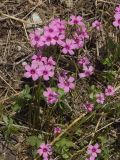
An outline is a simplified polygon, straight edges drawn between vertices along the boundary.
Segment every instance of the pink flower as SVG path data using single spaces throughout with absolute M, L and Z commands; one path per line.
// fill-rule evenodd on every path
M 35 60 L 37 62 L 46 62 L 47 61 L 47 57 L 44 57 L 40 54 L 35 55 L 35 54 L 32 56 L 32 60 Z
M 49 78 L 54 76 L 54 72 L 53 67 L 51 67 L 48 65 L 44 65 L 40 67 L 39 66 L 38 72 L 39 76 L 43 76 L 43 79 L 47 81 L 49 80 Z
M 80 29 L 79 27 L 77 30 L 77 35 L 78 33 L 79 37 L 81 37 L 81 39 L 84 39 L 82 40 L 90 38 L 89 37 L 88 32 L 87 34 L 87 30 L 84 23 L 83 23 Z
M 96 30 L 100 30 L 102 26 L 101 24 L 102 23 L 97 20 L 96 20 L 92 23 L 92 27 L 98 29 Z
M 102 104 L 104 103 L 105 99 L 104 93 L 98 93 L 100 94 L 96 94 L 97 101 L 96 99 L 97 103 Z
M 50 155 L 51 157 L 52 153 L 52 148 L 50 144 L 43 144 L 45 143 L 41 144 L 37 152 L 40 156 L 42 156 L 44 160 L 47 160 Z
M 83 18 L 81 16 L 77 16 L 71 15 L 70 18 L 71 20 L 69 22 L 70 25 L 81 25 L 81 22 Z
M 83 73 L 79 73 L 79 77 L 81 78 L 88 77 L 92 75 L 94 71 L 94 67 L 92 66 L 88 66 L 84 65 L 83 68 L 84 72 Z
M 53 60 L 52 56 L 50 57 L 49 57 L 45 64 L 51 66 L 49 67 L 53 67 L 54 69 L 54 67 L 56 64 L 57 63 Z
M 56 28 L 60 31 L 57 33 L 61 34 L 65 34 L 66 25 L 66 21 L 64 20 L 62 20 L 58 18 L 53 20 L 52 20 L 49 25 L 51 26 L 58 27 Z
M 67 53 L 71 55 L 75 54 L 74 53 L 74 51 L 73 51 L 76 47 L 76 46 L 73 40 L 69 39 L 66 39 L 66 41 L 61 43 L 60 45 L 63 47 L 62 51 L 64 54 L 68 54 Z
M 59 44 L 58 45 L 62 43 L 62 42 L 65 38 L 65 35 L 63 34 L 56 34 L 53 38 L 51 42 L 53 45 Z
M 116 7 L 115 10 L 116 13 L 120 13 L 120 5 Z
M 85 109 L 89 112 L 91 112 L 93 110 L 94 106 L 93 104 L 87 101 L 86 104 L 83 105 Z
M 115 94 L 115 90 L 113 86 L 110 85 L 109 84 L 105 90 L 105 95 L 108 96 L 113 96 Z
M 88 145 L 87 154 L 88 154 L 93 157 L 97 157 L 97 154 L 101 153 L 101 149 L 99 149 L 99 144 L 97 143 L 94 145 Z
M 84 43 L 83 39 L 80 35 L 76 34 L 75 33 L 74 39 L 73 39 L 76 46 L 75 49 L 78 49 L 83 48 Z
M 75 81 L 74 83 L 75 79 L 73 77 L 69 77 L 65 76 L 67 77 L 61 77 L 60 75 L 59 80 L 58 87 L 64 90 L 65 93 L 66 91 L 66 93 L 70 91 L 70 90 L 75 88 Z
M 81 65 L 84 65 L 82 66 L 86 65 L 90 64 L 90 63 L 89 59 L 85 56 L 84 56 L 80 58 L 78 63 Z
M 53 34 L 45 33 L 43 37 L 44 41 L 44 42 L 47 46 L 54 45 L 52 42 L 53 38 L 55 35 L 56 34 Z
M 44 29 L 44 33 L 47 34 L 52 34 L 50 35 L 54 34 L 57 34 L 58 32 L 57 26 L 51 25 L 47 26 L 45 26 Z
M 115 22 L 114 20 L 113 24 L 115 27 L 119 27 L 120 29 L 120 13 L 119 13 L 115 14 L 114 18 L 115 16 Z
M 41 34 L 41 31 L 37 29 L 33 32 L 32 33 L 31 32 L 29 36 L 30 38 L 31 46 L 34 47 L 34 46 L 39 47 L 40 47 L 44 46 L 43 37 Z
M 43 57 L 43 56 L 39 54 L 37 55 L 33 55 L 32 58 L 32 64 L 38 65 L 38 68 L 42 66 L 43 66 L 44 62 L 45 64 L 47 60 L 47 57 Z
M 54 134 L 60 134 L 62 130 L 60 127 L 56 127 L 55 129 L 54 127 Z
M 31 77 L 34 81 L 38 79 L 39 77 L 38 70 L 37 66 L 38 67 L 36 64 L 32 64 L 31 66 L 27 64 L 26 66 L 25 64 L 25 68 L 26 72 L 25 71 L 24 75 L 26 78 L 30 78 Z
M 44 91 L 43 94 L 46 98 L 47 99 L 47 103 L 52 104 L 57 102 L 58 100 L 58 94 L 50 88 L 47 88 L 47 91 Z

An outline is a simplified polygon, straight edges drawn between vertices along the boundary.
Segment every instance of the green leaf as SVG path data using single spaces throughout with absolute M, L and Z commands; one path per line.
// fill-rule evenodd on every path
M 30 87 L 27 85 L 25 85 L 25 88 L 22 92 L 20 96 L 20 97 L 24 99 L 24 98 L 31 99 L 32 97 L 30 94 Z
M 28 145 L 32 146 L 35 147 L 33 146 L 40 147 L 38 146 L 42 143 L 41 139 L 36 136 L 31 136 L 29 137 L 28 137 L 26 142 L 27 144 Z
M 63 89 L 58 89 L 58 92 L 61 97 L 65 95 L 65 93 Z
M 13 104 L 12 107 L 13 111 L 15 111 L 15 112 L 21 109 L 21 106 L 17 103 Z
M 89 99 L 94 99 L 94 93 L 90 93 L 89 97 L 91 98 Z
M 109 149 L 105 147 L 102 149 L 102 156 L 104 160 L 108 160 L 110 155 L 109 153 Z
M 62 155 L 64 159 L 68 159 L 69 157 L 69 155 L 68 154 L 64 154 Z
M 111 59 L 107 57 L 108 58 L 106 58 L 101 62 L 105 65 L 110 66 L 112 65 L 112 63 Z
M 69 148 L 74 146 L 74 143 L 70 140 L 66 138 L 63 138 L 59 140 L 56 144 L 56 146 L 60 147 L 58 146 L 62 147 L 67 146 L 65 147 Z
M 100 136 L 99 135 L 98 140 L 99 138 L 102 144 L 103 145 L 108 141 L 106 137 L 104 136 Z
M 7 116 L 6 115 L 2 115 L 3 120 L 6 124 L 7 126 L 9 121 L 9 120 Z

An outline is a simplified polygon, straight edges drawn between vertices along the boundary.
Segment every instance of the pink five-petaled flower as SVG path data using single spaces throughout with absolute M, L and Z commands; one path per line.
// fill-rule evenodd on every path
M 93 157 L 97 157 L 97 154 L 101 153 L 101 149 L 98 148 L 100 147 L 98 143 L 94 144 L 96 145 L 88 145 L 87 154 Z
M 45 26 L 44 29 L 44 34 L 52 34 L 50 35 L 54 34 L 57 34 L 58 32 L 58 30 L 56 26 L 50 25 L 49 26 Z
M 80 58 L 78 62 L 79 64 L 84 66 L 85 65 L 91 64 L 90 63 L 89 59 L 85 56 L 84 56 Z
M 66 93 L 70 91 L 70 90 L 75 88 L 75 81 L 74 83 L 75 79 L 73 77 L 69 77 L 65 76 L 67 77 L 61 77 L 60 75 L 59 80 L 58 87 L 64 90 L 65 93 L 66 91 Z
M 84 108 L 88 111 L 86 112 L 91 112 L 93 110 L 94 106 L 93 104 L 87 101 L 83 106 L 84 106 Z
M 115 27 L 119 27 L 120 30 L 120 13 L 116 13 L 114 17 L 115 17 L 115 22 L 114 20 L 113 24 Z
M 32 47 L 36 46 L 37 47 L 43 47 L 44 46 L 43 37 L 41 34 L 42 34 L 42 31 L 37 29 L 35 31 L 29 34 L 31 45 Z
M 40 67 L 39 66 L 38 73 L 40 77 L 43 76 L 43 79 L 47 81 L 49 80 L 49 78 L 54 76 L 54 71 L 53 67 L 51 67 L 48 65 L 44 65 Z
M 60 134 L 62 130 L 60 127 L 55 127 L 54 130 L 54 134 Z
M 55 68 L 53 67 L 57 64 L 56 63 L 53 59 L 51 55 L 46 62 L 45 64 L 50 66 L 51 67 L 52 67 Z
M 96 95 L 97 100 L 96 98 L 97 103 L 102 104 L 103 104 L 105 100 L 105 97 L 104 93 L 99 93 L 97 94 Z
M 38 150 L 37 151 L 38 154 L 43 157 L 44 160 L 48 160 L 46 159 L 50 158 L 48 157 L 52 155 L 52 148 L 50 144 L 43 144 L 45 143 L 41 144 Z
M 102 23 L 97 20 L 96 20 L 92 23 L 92 27 L 98 29 L 96 30 L 100 30 L 102 26 L 101 24 Z
M 48 88 L 46 89 L 48 90 L 43 92 L 44 97 L 46 97 L 47 101 L 47 103 L 52 104 L 57 102 L 58 100 L 58 94 L 50 88 Z
M 108 96 L 113 96 L 115 93 L 115 88 L 112 86 L 110 85 L 109 84 L 105 90 L 105 95 Z
M 71 15 L 70 18 L 71 20 L 69 22 L 70 25 L 81 25 L 81 22 L 83 18 L 80 16 Z
M 37 69 L 38 66 L 37 65 L 32 63 L 31 66 L 27 64 L 26 66 L 25 64 L 25 68 L 26 72 L 24 73 L 24 77 L 29 78 L 31 77 L 34 81 L 38 79 L 39 78 L 38 67 Z
M 47 46 L 54 45 L 52 42 L 52 40 L 55 35 L 53 32 L 53 34 L 47 33 L 45 33 L 43 37 L 44 41 L 44 42 Z
M 51 43 L 54 45 L 58 44 L 58 45 L 62 43 L 62 42 L 65 38 L 65 35 L 63 34 L 58 34 L 60 33 L 56 34 L 53 38 Z
M 75 40 L 70 39 L 66 39 L 66 41 L 65 42 L 61 42 L 60 44 L 63 48 L 62 51 L 64 54 L 68 54 L 67 53 L 71 55 L 74 55 L 74 51 L 73 51 L 76 47 L 76 45 L 74 41 Z
M 84 72 L 83 73 L 79 73 L 79 77 L 81 78 L 88 77 L 92 75 L 94 71 L 94 67 L 92 66 L 88 66 L 84 65 L 83 68 Z

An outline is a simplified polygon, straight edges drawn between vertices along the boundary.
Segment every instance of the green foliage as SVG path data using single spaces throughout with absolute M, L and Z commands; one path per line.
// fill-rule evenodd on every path
M 105 65 L 107 65 L 109 68 L 112 64 L 112 61 L 110 57 L 105 57 L 107 58 L 103 59 L 102 63 Z
M 101 155 L 102 159 L 100 160 L 109 160 L 110 154 L 109 149 L 107 147 L 103 147 L 102 150 L 102 154 Z
M 89 97 L 91 100 L 95 100 L 95 97 L 96 93 L 100 92 L 99 91 L 98 87 L 97 89 L 95 85 L 92 85 L 89 89 Z
M 42 138 L 41 135 L 37 135 L 39 136 L 31 136 L 27 137 L 26 143 L 28 144 L 26 145 L 29 145 L 33 147 L 37 147 L 38 148 L 42 142 Z
M 15 101 L 12 105 L 12 109 L 15 111 L 20 111 L 22 107 L 26 105 L 29 100 L 31 100 L 32 97 L 30 93 L 30 87 L 27 85 L 25 85 L 25 88 L 18 97 L 15 98 Z
M 35 99 L 38 104 L 39 104 L 43 96 L 43 91 L 42 84 L 38 84 L 38 86 L 35 90 Z
M 10 136 L 10 134 L 14 133 L 18 133 L 18 127 L 15 127 L 13 119 L 8 117 L 5 115 L 2 116 L 3 120 L 4 124 L 5 122 L 5 132 L 4 132 L 6 139 Z
M 32 97 L 30 94 L 30 87 L 27 85 L 25 85 L 25 90 L 24 88 L 20 96 L 23 100 L 24 99 L 30 100 Z
M 99 136 L 98 138 L 100 141 L 102 146 L 106 144 L 108 140 L 106 136 Z
M 74 147 L 75 146 L 73 142 L 67 138 L 61 138 L 55 145 L 55 147 L 56 153 L 60 154 L 63 159 L 65 160 L 69 160 L 72 155 L 70 152 L 70 148 Z
M 110 83 L 112 83 L 112 81 L 113 81 L 116 74 L 116 72 L 111 70 L 109 71 L 107 71 L 103 73 L 103 77 Z

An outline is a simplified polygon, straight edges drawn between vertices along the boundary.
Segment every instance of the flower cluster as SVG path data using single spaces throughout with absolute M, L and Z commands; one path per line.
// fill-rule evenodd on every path
M 79 77 L 82 78 L 88 77 L 92 75 L 94 72 L 94 68 L 91 64 L 90 66 L 90 62 L 89 59 L 85 56 L 84 56 L 80 58 L 78 62 L 81 66 L 82 64 L 83 70 L 83 72 L 81 73 L 79 73 Z
M 113 86 L 109 85 L 105 88 L 105 93 L 100 92 L 102 93 L 97 93 L 96 96 L 96 102 L 100 104 L 104 104 L 105 100 L 106 97 L 110 96 L 114 96 L 115 92 L 115 88 Z M 94 104 L 90 102 L 87 101 L 84 105 L 83 103 L 83 106 L 87 112 L 91 112 L 94 108 Z
M 73 55 L 75 54 L 75 50 L 83 48 L 85 41 L 85 40 L 89 38 L 87 31 L 87 29 L 82 17 L 81 16 L 77 16 L 71 15 L 69 20 L 68 21 L 57 18 L 54 19 L 45 26 L 42 28 L 35 29 L 34 31 L 30 33 L 29 37 L 30 37 L 31 46 L 36 48 L 41 51 L 42 49 L 42 53 L 40 52 L 39 54 L 35 55 L 32 56 L 32 61 L 30 65 L 26 63 L 23 64 L 24 68 L 25 66 L 25 71 L 24 75 L 26 78 L 30 78 L 34 81 L 38 80 L 39 78 L 43 78 L 43 80 L 48 81 L 51 77 L 55 76 L 55 67 L 56 63 L 53 59 L 53 57 L 46 57 L 41 54 L 45 51 L 46 47 L 53 46 L 57 46 L 60 51 L 64 54 Z M 63 89 L 66 94 L 68 92 L 75 88 L 75 81 L 74 77 L 66 75 L 67 76 L 59 76 L 58 79 L 58 85 L 57 83 L 58 88 Z M 50 88 L 47 88 L 44 92 L 43 94 L 47 101 L 47 103 L 52 104 L 57 102 L 59 94 L 54 91 Z M 92 67 L 87 64 L 83 66 L 84 73 L 83 73 L 82 77 L 87 77 L 92 74 Z M 72 32 L 71 31 L 72 26 L 73 27 L 75 28 L 74 32 Z M 71 34 L 70 36 L 68 33 L 68 29 L 72 33 Z
M 32 61 L 31 65 L 25 64 L 25 66 L 24 66 L 26 71 L 24 75 L 26 78 L 30 78 L 30 77 L 35 81 L 41 77 L 43 77 L 43 79 L 47 81 L 51 78 L 49 77 L 53 77 L 54 75 L 54 71 L 56 62 L 55 62 L 51 56 L 50 58 L 44 57 L 40 54 L 36 55 L 33 55 L 32 60 Z
M 114 96 L 115 92 L 115 88 L 113 87 L 114 86 L 108 85 L 105 90 L 105 93 L 97 93 L 96 96 L 97 100 L 96 98 L 97 103 L 102 104 L 104 104 L 105 99 L 105 95 L 106 97 L 110 96 Z
M 115 12 L 114 16 L 115 20 L 114 19 L 113 24 L 114 26 L 119 28 L 120 30 L 120 5 L 115 8 Z
M 101 149 L 98 147 L 100 147 L 98 143 L 94 144 L 96 145 L 88 145 L 87 153 L 90 157 L 85 160 L 95 160 L 99 153 L 101 153 Z
M 45 143 L 41 144 L 37 152 L 39 155 L 43 157 L 43 160 L 49 160 L 49 158 L 52 154 L 52 148 L 50 144 L 43 144 Z
M 69 20 L 68 21 L 57 18 L 53 19 L 49 24 L 40 29 L 35 29 L 29 36 L 31 44 L 31 46 L 36 48 L 38 50 L 42 50 L 42 53 L 36 54 L 32 56 L 32 61 L 30 65 L 25 62 L 23 65 L 25 69 L 24 77 L 28 78 L 32 78 L 33 82 L 41 78 L 46 81 L 55 76 L 55 81 L 54 81 L 58 88 L 64 90 L 65 94 L 69 92 L 75 88 L 75 78 L 72 76 L 65 73 L 60 74 L 57 76 L 55 74 L 57 71 L 55 73 L 56 62 L 51 55 L 50 57 L 43 56 L 43 54 L 46 50 L 47 47 L 52 46 L 56 46 L 58 52 L 62 52 L 62 54 L 71 56 L 75 54 L 76 50 L 83 48 L 86 41 L 89 37 L 87 31 L 87 29 L 82 17 L 80 16 L 71 15 Z M 90 62 L 89 58 L 88 57 L 84 55 L 78 61 L 79 66 L 82 67 L 82 72 L 78 74 L 80 78 L 83 78 L 91 76 L 94 72 L 94 68 Z M 51 87 L 47 87 L 43 92 L 43 95 L 46 100 L 48 104 L 53 104 L 58 102 L 59 100 L 59 93 L 57 89 L 56 90 Z M 105 89 L 104 93 L 97 93 L 95 99 L 96 97 L 96 102 L 100 104 L 104 104 L 105 100 L 106 97 L 110 96 L 114 96 L 115 92 L 115 88 L 113 86 L 109 85 L 105 88 Z M 43 160 L 47 160 L 51 157 L 52 153 L 52 148 L 50 144 L 41 144 L 37 152 L 39 155 L 43 157 Z M 87 152 L 88 156 L 87 160 L 95 160 L 97 156 L 101 151 L 101 149 L 99 149 L 99 144 L 94 144 L 96 145 L 89 145 L 88 148 Z M 118 6 L 115 10 L 115 20 L 113 23 L 114 26 L 120 28 L 120 6 Z M 94 104 L 88 101 L 83 105 L 87 112 L 91 112 L 94 108 Z M 96 30 L 100 30 L 102 29 L 102 25 L 100 21 L 96 20 L 92 23 L 92 28 L 95 28 Z M 61 133 L 61 128 L 57 127 L 55 128 L 54 129 L 54 134 L 57 135 Z
M 34 47 L 41 48 L 45 48 L 46 46 L 50 46 L 50 45 L 54 46 L 56 45 L 60 47 L 63 54 L 68 54 L 73 55 L 75 50 L 78 49 L 82 48 L 84 45 L 85 40 L 89 38 L 86 27 L 81 16 L 72 16 L 74 15 L 70 16 L 70 20 L 67 21 L 59 19 L 60 18 L 54 19 L 48 24 L 49 25 L 43 27 L 43 29 L 37 29 L 31 33 L 30 33 L 29 37 L 30 37 L 31 46 Z M 70 38 L 66 36 L 66 30 L 69 26 L 69 25 L 73 26 L 76 25 L 77 27 L 76 31 L 73 35 L 73 38 Z

